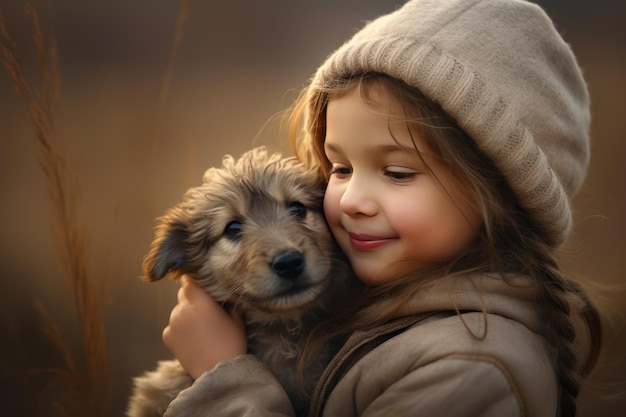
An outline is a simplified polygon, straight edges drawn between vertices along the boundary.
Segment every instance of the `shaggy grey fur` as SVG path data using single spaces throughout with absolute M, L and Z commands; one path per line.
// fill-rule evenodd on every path
M 143 265 L 146 281 L 156 281 L 171 273 L 174 278 L 187 274 L 219 301 L 239 308 L 243 313 L 247 331 L 249 353 L 255 354 L 274 374 L 284 387 L 292 402 L 297 414 L 303 413 L 307 404 L 307 394 L 311 393 L 331 353 L 329 349 L 304 368 L 303 393 L 296 374 L 298 358 L 306 338 L 313 326 L 326 317 L 331 305 L 338 300 L 351 280 L 348 266 L 336 245 L 324 219 L 322 207 L 324 183 L 314 172 L 307 170 L 293 158 L 283 158 L 277 154 L 270 155 L 264 148 L 256 148 L 244 154 L 238 161 L 226 155 L 222 167 L 206 170 L 202 185 L 187 191 L 182 202 L 158 219 L 154 241 Z M 127 411 L 127 417 L 162 416 L 171 401 L 193 382 L 176 360 L 160 361 L 156 369 L 134 379 L 134 389 Z

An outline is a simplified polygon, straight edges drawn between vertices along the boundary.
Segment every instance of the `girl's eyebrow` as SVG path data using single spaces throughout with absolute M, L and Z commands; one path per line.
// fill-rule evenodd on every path
M 410 152 L 412 153 L 421 152 L 419 149 L 411 146 L 406 146 L 395 143 L 391 144 L 377 145 L 372 148 L 371 151 L 378 154 L 385 154 L 399 152 Z M 325 151 L 329 151 L 339 153 L 341 152 L 341 148 L 339 145 L 326 141 L 324 144 Z
M 395 143 L 390 145 L 381 145 L 374 147 L 374 151 L 378 153 L 385 154 L 398 152 L 407 153 L 405 152 L 415 153 L 420 151 L 412 146 L 406 146 Z

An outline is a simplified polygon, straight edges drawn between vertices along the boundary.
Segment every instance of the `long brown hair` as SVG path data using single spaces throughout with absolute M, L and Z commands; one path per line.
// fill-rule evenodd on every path
M 500 273 L 505 280 L 505 274 L 513 272 L 532 277 L 537 284 L 540 295 L 540 307 L 551 324 L 548 339 L 555 349 L 557 356 L 556 370 L 560 384 L 560 416 L 574 416 L 576 408 L 575 402 L 581 380 L 594 366 L 600 351 L 602 330 L 598 313 L 577 283 L 564 277 L 555 259 L 555 250 L 544 237 L 542 231 L 519 203 L 503 175 L 467 134 L 436 104 L 412 87 L 399 80 L 377 73 L 365 73 L 348 79 L 339 79 L 331 86 L 320 89 L 306 88 L 289 112 L 290 139 L 296 154 L 321 176 L 328 180 L 329 165 L 324 152 L 324 143 L 326 132 L 326 111 L 329 100 L 357 89 L 365 101 L 371 100 L 371 91 L 381 92 L 402 106 L 409 131 L 418 131 L 428 142 L 433 154 L 445 164 L 454 176 L 460 188 L 464 189 L 483 219 L 476 242 L 453 260 L 427 271 L 420 271 L 407 279 L 368 289 L 356 300 L 350 310 L 343 312 L 349 319 L 324 324 L 312 336 L 313 341 L 303 357 L 312 353 L 317 344 L 326 342 L 334 337 L 346 337 L 355 329 L 372 328 L 392 317 L 395 311 L 416 293 L 422 284 L 432 279 L 452 278 L 472 272 Z M 570 314 L 572 309 L 571 299 L 581 299 L 584 305 L 578 313 L 582 313 L 590 333 L 589 355 L 584 365 L 577 364 L 574 344 L 576 335 Z M 378 297 L 391 292 L 398 294 L 396 306 L 389 311 L 376 311 L 375 315 L 358 314 Z

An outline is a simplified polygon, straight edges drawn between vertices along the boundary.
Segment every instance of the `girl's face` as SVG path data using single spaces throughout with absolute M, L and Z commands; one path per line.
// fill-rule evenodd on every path
M 370 284 L 386 283 L 406 274 L 451 259 L 469 245 L 476 236 L 480 218 L 459 189 L 447 168 L 432 155 L 425 139 L 416 131 L 409 133 L 406 123 L 399 117 L 402 113 L 399 106 L 387 100 L 385 95 L 375 92 L 372 96 L 374 105 L 370 106 L 363 101 L 357 89 L 353 89 L 349 94 L 329 100 L 327 111 L 327 127 L 324 148 L 332 169 L 324 201 L 324 210 L 332 232 L 349 259 L 355 272 L 361 281 Z M 414 149 L 416 145 L 424 162 Z M 431 174 L 424 161 L 437 177 Z

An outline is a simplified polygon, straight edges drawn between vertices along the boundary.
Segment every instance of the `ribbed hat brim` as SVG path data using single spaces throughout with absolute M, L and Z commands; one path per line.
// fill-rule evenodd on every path
M 559 35 L 551 21 L 541 8 L 523 0 L 414 0 L 392 13 L 372 21 L 329 57 L 316 73 L 309 88 L 315 89 L 366 72 L 381 72 L 397 78 L 416 88 L 442 106 L 476 142 L 506 177 L 521 203 L 543 230 L 548 241 L 555 246 L 562 244 L 568 235 L 572 222 L 570 199 L 583 182 L 589 158 L 589 99 L 585 83 L 572 51 Z

